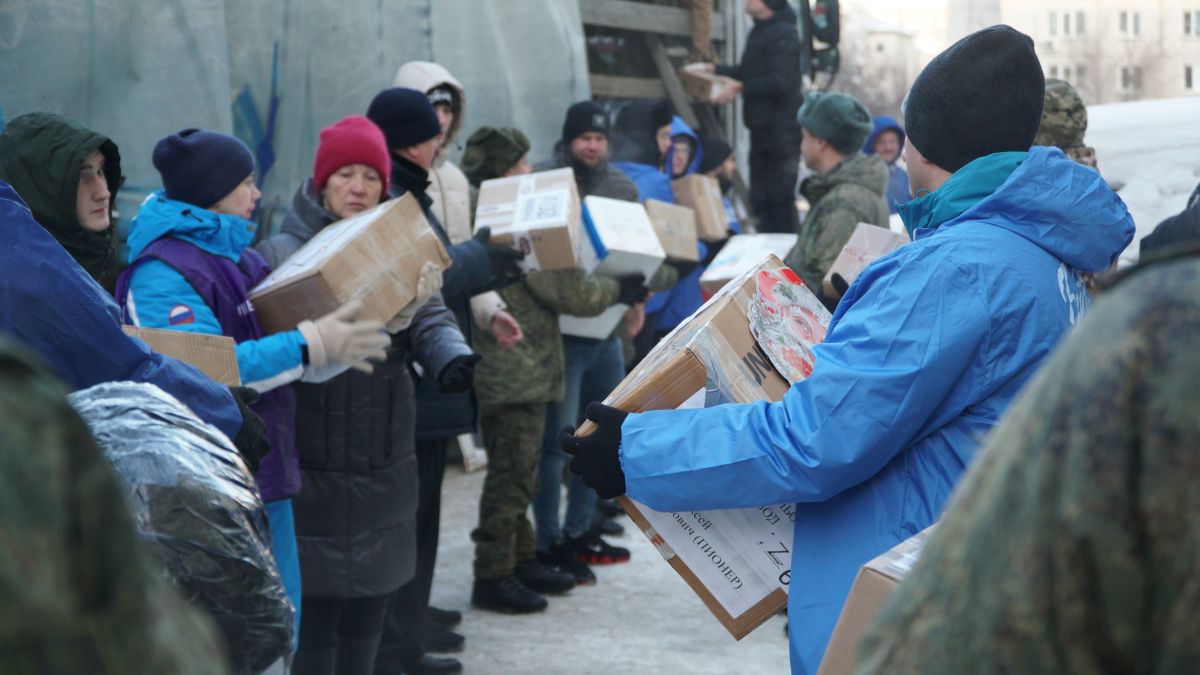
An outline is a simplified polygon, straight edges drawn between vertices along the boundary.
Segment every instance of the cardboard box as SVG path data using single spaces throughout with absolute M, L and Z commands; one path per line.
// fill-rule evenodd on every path
M 727 88 L 732 82 L 731 78 L 685 67 L 678 71 L 679 80 L 685 92 L 693 98 L 701 101 L 710 102 Z
M 580 259 L 580 267 L 592 273 L 615 277 L 640 273 L 647 281 L 652 277 L 665 260 L 666 255 L 644 206 L 639 203 L 591 196 L 584 199 L 583 219 L 588 241 L 584 247 Z M 620 304 L 608 308 L 597 317 L 559 316 L 560 329 L 563 334 L 596 339 L 606 339 L 618 325 L 628 306 Z
M 867 625 L 876 616 L 894 587 L 910 572 L 935 525 L 931 526 L 864 565 L 859 571 L 848 596 L 818 671 L 816 675 L 852 675 L 855 671 L 858 649 Z
M 698 240 L 696 228 L 695 212 L 690 208 L 648 198 L 645 203 L 645 207 L 667 257 L 667 261 L 699 262 Z
M 475 227 L 492 227 L 492 243 L 517 249 L 527 253 L 520 266 L 527 272 L 577 267 L 584 242 L 581 206 L 573 172 L 570 168 L 556 170 L 484 181 L 479 190 L 476 212 Z
M 841 294 L 832 284 L 833 274 L 839 274 L 849 286 L 866 267 L 875 260 L 909 242 L 908 235 L 894 232 L 888 229 L 864 223 L 858 223 L 850 238 L 823 279 L 823 290 L 826 297 L 833 299 L 840 298 Z
M 671 182 L 677 204 L 693 209 L 694 213 L 698 238 L 705 241 L 722 241 L 729 237 L 728 217 L 725 210 L 719 185 L 716 178 L 701 174 L 693 174 Z
M 130 325 L 123 325 L 122 329 L 126 335 L 140 339 L 148 345 L 153 352 L 159 353 L 194 366 L 213 380 L 229 386 L 241 385 L 240 374 L 236 356 L 234 339 L 226 336 L 135 327 Z
M 758 508 L 663 514 L 624 496 L 618 499 L 632 519 L 735 639 L 741 639 L 785 606 L 790 573 L 794 504 Z M 758 271 L 783 269 L 780 259 L 769 256 L 722 290 L 662 340 L 604 402 L 630 412 L 711 406 L 722 403 L 781 399 L 790 387 L 753 338 L 748 321 L 749 306 L 755 296 Z M 590 421 L 580 426 L 580 434 L 592 433 L 595 427 Z M 722 565 L 715 564 L 709 552 L 719 555 Z
M 443 270 L 450 266 L 451 260 L 437 235 L 430 226 L 415 198 L 407 194 L 369 210 L 327 226 L 284 262 L 250 293 L 250 299 L 265 331 L 271 333 L 294 329 L 302 320 L 320 318 L 350 300 L 360 299 L 364 306 L 357 318 L 389 321 L 415 298 L 420 267 L 430 260 Z
M 795 244 L 798 238 L 797 234 L 743 234 L 733 236 L 701 275 L 700 284 L 703 292 L 710 295 L 716 293 L 730 281 L 739 277 L 770 255 L 783 259 Z

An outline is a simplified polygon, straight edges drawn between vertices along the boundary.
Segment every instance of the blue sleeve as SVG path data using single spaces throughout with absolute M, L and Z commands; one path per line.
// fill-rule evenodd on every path
M 243 424 L 240 413 L 227 387 L 208 378 L 195 368 L 151 351 L 145 344 L 122 333 L 119 309 L 112 299 L 35 220 L 10 187 L 0 181 L 0 221 L 6 224 L 5 244 L 0 247 L 0 329 L 33 351 L 73 388 L 82 389 L 105 382 L 130 381 L 153 383 L 179 399 L 200 417 L 233 439 Z
M 989 317 L 973 276 L 946 260 L 909 261 L 906 275 L 897 273 L 901 265 L 894 260 L 885 274 L 858 280 L 848 297 L 854 304 L 836 315 L 825 342 L 814 349 L 816 360 L 812 376 L 793 385 L 780 402 L 724 405 L 706 409 L 650 412 L 629 415 L 622 427 L 621 459 L 629 495 L 660 511 L 747 507 L 775 503 L 824 501 L 872 477 L 903 450 L 960 414 L 959 402 L 972 399 L 962 391 L 977 385 L 969 375 L 989 332 Z
M 177 270 L 158 260 L 151 260 L 141 264 L 132 274 L 126 306 L 133 323 L 138 326 L 219 335 L 224 333 L 215 315 L 198 293 Z M 293 329 L 256 340 L 243 341 L 236 346 L 237 361 L 243 383 L 260 391 L 267 391 L 300 378 L 304 371 L 301 347 L 305 344 L 299 332 Z
M 488 290 L 492 282 L 492 268 L 490 258 L 484 245 L 472 239 L 446 247 L 452 262 L 451 266 L 443 272 L 443 285 L 441 291 L 444 297 L 452 298 L 461 295 L 471 296 Z

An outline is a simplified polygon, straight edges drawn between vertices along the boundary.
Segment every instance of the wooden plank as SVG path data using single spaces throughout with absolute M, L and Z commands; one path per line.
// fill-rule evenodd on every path
M 691 10 L 626 0 L 581 0 L 580 4 L 583 25 L 628 30 L 691 38 Z M 718 13 L 714 12 L 712 16 L 712 24 L 711 39 L 722 42 L 725 38 L 725 19 Z
M 608 97 L 631 98 L 641 97 L 650 98 L 664 98 L 666 95 L 664 86 L 660 80 L 652 78 L 627 77 L 591 74 L 590 79 L 591 92 L 594 97 Z

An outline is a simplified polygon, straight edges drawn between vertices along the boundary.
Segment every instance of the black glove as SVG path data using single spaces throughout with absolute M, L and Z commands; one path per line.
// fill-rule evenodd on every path
M 836 294 L 836 298 L 840 299 L 848 291 L 849 285 L 847 281 L 838 273 L 833 273 L 831 277 L 831 284 Z
M 645 276 L 638 274 L 617 277 L 619 285 L 618 303 L 633 305 L 640 302 L 644 302 L 649 293 L 649 289 L 645 285 Z
M 259 400 L 259 393 L 250 387 L 232 386 L 228 388 L 237 405 L 242 418 L 242 424 L 233 442 L 253 475 L 258 471 L 261 458 L 269 452 L 270 448 L 265 425 L 262 419 L 248 407 Z
M 561 448 L 572 457 L 569 468 L 574 473 L 580 476 L 584 484 L 593 489 L 602 499 L 610 499 L 624 494 L 626 490 L 625 477 L 620 465 L 619 454 L 621 439 L 621 426 L 629 413 L 597 402 L 591 402 L 586 411 L 586 418 L 596 424 L 596 431 L 589 436 L 575 436 L 573 427 L 565 427 L 560 431 L 559 440 Z
M 494 279 L 501 283 L 511 278 L 518 278 L 523 274 L 518 264 L 526 255 L 520 251 L 510 248 L 490 244 L 491 230 L 489 226 L 479 227 L 472 239 L 483 245 L 489 257 Z
M 481 360 L 480 354 L 471 354 L 458 356 L 444 367 L 438 377 L 439 389 L 445 393 L 451 393 L 467 391 L 473 386 L 475 365 Z

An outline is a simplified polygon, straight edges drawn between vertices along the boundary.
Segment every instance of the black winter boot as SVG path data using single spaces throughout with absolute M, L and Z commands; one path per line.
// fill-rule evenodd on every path
M 572 589 L 576 585 L 574 576 L 565 572 L 553 570 L 535 558 L 517 563 L 515 573 L 516 578 L 526 587 L 538 593 L 551 594 L 562 594 Z
M 449 627 L 457 626 L 462 620 L 462 613 L 456 610 L 450 610 L 442 609 L 431 605 L 426 608 L 426 615 L 431 621 Z
M 493 579 L 475 579 L 471 601 L 473 606 L 485 610 L 513 614 L 522 614 L 542 611 L 549 605 L 543 596 L 525 587 L 514 575 Z

